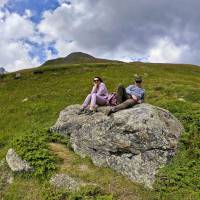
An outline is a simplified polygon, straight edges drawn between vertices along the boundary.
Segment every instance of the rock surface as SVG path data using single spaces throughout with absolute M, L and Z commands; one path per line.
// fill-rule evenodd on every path
M 9 185 L 13 183 L 14 179 L 12 172 L 8 167 L 5 160 L 4 159 L 0 161 L 0 197 L 1 195 L 1 190 L 2 192 L 4 188 Z
M 53 176 L 50 181 L 51 184 L 56 187 L 64 187 L 70 190 L 74 191 L 79 189 L 79 187 L 83 185 L 83 183 L 74 179 L 66 174 L 57 174 Z
M 20 172 L 24 171 L 29 172 L 27 171 L 32 171 L 34 170 L 26 161 L 21 159 L 17 154 L 14 149 L 9 149 L 6 156 L 6 160 L 9 166 L 13 172 Z
M 142 183 L 151 188 L 155 178 L 158 169 L 169 162 L 175 153 L 180 135 L 183 130 L 181 123 L 168 111 L 158 107 L 147 104 L 141 104 L 129 109 L 123 110 L 113 114 L 109 117 L 104 114 L 109 107 L 100 107 L 97 113 L 90 116 L 85 114 L 77 115 L 80 105 L 73 105 L 68 107 L 61 112 L 59 118 L 56 123 L 51 129 L 51 131 L 57 131 L 63 134 L 70 135 L 70 142 L 75 152 L 82 156 L 89 156 L 95 165 L 100 166 L 108 166 L 110 167 L 131 179 L 132 181 Z

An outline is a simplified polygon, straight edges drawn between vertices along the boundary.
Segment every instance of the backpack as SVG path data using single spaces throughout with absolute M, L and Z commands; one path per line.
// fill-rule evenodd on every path
M 115 93 L 111 93 L 110 95 L 109 93 L 108 101 L 108 105 L 111 106 L 116 106 L 117 104 L 117 94 Z

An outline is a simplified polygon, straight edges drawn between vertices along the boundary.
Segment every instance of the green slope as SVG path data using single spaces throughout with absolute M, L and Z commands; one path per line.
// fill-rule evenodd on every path
M 45 66 L 35 69 L 21 71 L 22 75 L 20 79 L 14 79 L 14 74 L 8 74 L 0 79 L 0 159 L 4 158 L 7 150 L 11 146 L 11 142 L 15 139 L 27 134 L 35 129 L 39 129 L 48 128 L 54 124 L 60 111 L 65 107 L 71 104 L 81 103 L 85 97 L 90 91 L 92 84 L 92 78 L 97 75 L 103 78 L 110 92 L 115 90 L 118 83 L 123 83 L 125 86 L 132 82 L 135 74 L 143 76 L 144 80 L 144 87 L 147 91 L 146 102 L 168 109 L 180 119 L 184 125 L 186 132 L 181 139 L 179 151 L 170 165 L 160 170 L 159 175 L 155 184 L 156 191 L 149 191 L 128 181 L 120 175 L 119 180 L 114 180 L 115 184 L 110 192 L 119 195 L 123 193 L 120 198 L 124 195 L 124 199 L 128 199 L 127 195 L 130 191 L 135 195 L 135 199 L 199 199 L 200 181 L 200 103 L 200 68 L 196 66 L 188 65 L 156 64 L 134 63 L 129 64 L 121 63 L 90 64 L 77 64 L 73 65 L 67 64 L 56 65 Z M 29 199 L 31 193 L 25 193 L 27 185 L 31 188 L 32 199 L 42 199 L 41 194 L 45 189 L 44 183 L 38 182 L 37 178 L 24 178 L 20 176 L 16 176 L 14 183 L 9 187 L 0 188 L 0 196 L 4 195 L 5 199 L 12 199 L 11 196 L 19 199 L 24 195 L 25 199 Z M 108 169 L 102 170 L 94 168 L 95 172 L 92 176 L 91 180 L 99 179 L 100 185 L 107 187 L 116 175 Z M 88 162 L 77 158 L 75 162 L 82 162 L 89 165 Z M 76 172 L 71 169 L 72 174 Z M 80 174 L 80 177 L 87 178 Z M 120 183 L 123 187 L 118 187 Z

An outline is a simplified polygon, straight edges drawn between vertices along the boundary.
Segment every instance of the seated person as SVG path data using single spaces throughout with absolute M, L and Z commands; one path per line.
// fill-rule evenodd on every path
M 115 112 L 116 112 L 123 109 L 129 108 L 137 104 L 144 102 L 144 99 L 145 91 L 142 87 L 142 79 L 138 77 L 138 78 L 135 79 L 135 83 L 134 85 L 130 85 L 125 89 L 123 85 L 119 85 L 117 91 L 117 97 L 116 95 L 117 101 L 117 105 L 113 107 L 109 110 L 107 114 L 108 116 Z
M 94 77 L 93 82 L 93 87 L 91 92 L 86 98 L 83 104 L 82 103 L 82 107 L 79 111 L 78 114 L 86 113 L 86 111 L 87 111 L 87 114 L 93 114 L 96 110 L 97 105 L 102 106 L 107 105 L 108 97 L 108 92 L 106 86 L 103 82 L 101 78 L 99 77 Z M 89 110 L 87 110 L 86 109 L 88 106 L 89 108 Z

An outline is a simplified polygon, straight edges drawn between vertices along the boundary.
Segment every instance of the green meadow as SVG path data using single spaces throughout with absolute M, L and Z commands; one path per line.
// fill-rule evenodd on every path
M 14 182 L 10 185 L 4 183 L 5 179 L 1 178 L 0 179 L 0 199 L 10 200 L 33 199 L 41 200 L 45 199 L 104 200 L 120 199 L 125 200 L 139 199 L 188 200 L 196 200 L 200 199 L 200 67 L 192 65 L 135 63 L 126 64 L 122 63 L 108 63 L 94 64 L 90 64 L 52 65 L 21 71 L 21 77 L 15 80 L 15 73 L 10 73 L 0 77 L 0 160 L 4 159 L 7 151 L 10 147 L 14 146 L 20 155 L 30 161 L 38 168 L 37 173 L 26 175 L 14 174 Z M 52 126 L 58 118 L 59 112 L 67 106 L 73 104 L 81 104 L 85 97 L 91 90 L 93 77 L 98 76 L 102 77 L 107 86 L 109 92 L 114 92 L 119 82 L 126 86 L 133 82 L 135 74 L 143 77 L 143 86 L 146 91 L 145 102 L 167 109 L 175 115 L 184 125 L 185 131 L 182 135 L 177 153 L 170 164 L 159 170 L 153 190 L 149 190 L 140 185 L 133 183 L 124 177 L 107 168 L 99 168 L 94 166 L 88 158 L 83 159 L 72 152 L 68 140 L 57 135 L 49 135 L 48 128 Z M 88 182 L 97 184 L 99 188 L 82 188 L 79 192 L 71 193 L 63 189 L 58 190 L 51 187 L 48 183 L 50 175 L 59 172 L 66 172 L 72 176 L 77 177 Z M 8 166 L 1 167 L 0 177 L 4 174 L 9 172 Z M 35 147 L 31 154 L 29 154 L 31 148 Z M 42 161 L 41 165 L 37 164 Z

